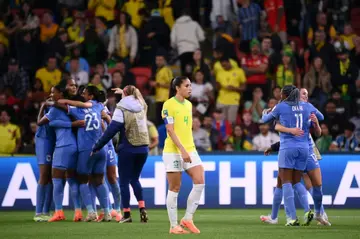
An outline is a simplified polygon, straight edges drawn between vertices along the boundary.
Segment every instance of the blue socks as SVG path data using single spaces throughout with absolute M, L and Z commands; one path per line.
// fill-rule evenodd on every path
M 54 187 L 53 191 L 53 195 L 55 207 L 56 212 L 58 210 L 62 210 L 62 205 L 64 193 L 64 188 L 63 179 L 55 178 L 52 179 L 53 183 L 53 187 Z
M 96 189 L 98 196 L 102 209 L 104 209 L 104 213 L 109 213 L 109 193 L 108 189 L 105 185 L 104 183 L 96 187 Z
M 53 201 L 53 184 L 51 183 L 49 183 L 45 185 L 45 197 L 43 209 L 43 214 L 44 214 L 48 215 L 50 212 L 50 208 Z
M 120 187 L 118 182 L 114 183 L 116 184 L 110 184 L 112 194 L 114 198 L 114 208 L 116 211 L 120 211 L 121 205 L 120 206 L 121 200 L 120 191 Z
M 42 185 L 38 184 L 37 186 L 36 197 L 36 215 L 38 215 L 42 214 L 43 210 L 44 201 L 45 199 L 46 185 Z
M 314 186 L 313 189 L 313 198 L 314 202 L 315 212 L 321 214 L 322 200 L 323 196 L 322 187 L 320 186 Z
M 271 218 L 274 219 L 276 219 L 278 216 L 278 212 L 280 208 L 281 203 L 283 196 L 282 188 L 275 188 L 274 192 L 272 208 Z
M 302 183 L 300 182 L 292 186 L 294 187 L 294 191 L 297 193 L 300 203 L 304 209 L 304 211 L 305 213 L 309 211 L 310 209 L 308 201 L 308 193 L 306 189 Z
M 94 212 L 94 210 L 91 195 L 90 191 L 89 186 L 88 184 L 80 184 L 79 188 L 80 190 L 81 197 L 86 207 L 88 212 Z
M 79 186 L 77 180 L 73 178 L 68 178 L 67 181 L 69 185 L 70 189 L 70 194 L 72 198 L 74 204 L 74 208 L 77 209 L 81 209 L 81 201 L 79 193 Z
M 110 212 L 111 212 L 113 208 L 112 209 L 112 205 L 110 201 L 110 194 L 108 194 L 108 208 Z M 105 186 L 107 191 L 110 193 L 110 192 L 107 180 L 106 180 L 104 184 L 104 186 Z
M 93 184 L 89 184 L 90 194 L 91 192 L 92 207 L 93 207 L 95 211 L 97 211 L 96 202 L 96 197 L 97 195 L 95 186 Z
M 293 221 L 297 219 L 296 215 L 296 211 L 294 199 L 294 191 L 291 183 L 286 183 L 282 185 L 282 186 L 284 198 L 284 202 L 285 206 L 289 212 L 289 215 Z

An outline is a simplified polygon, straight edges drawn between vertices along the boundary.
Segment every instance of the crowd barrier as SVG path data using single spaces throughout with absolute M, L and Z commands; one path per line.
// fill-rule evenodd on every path
M 277 168 L 277 155 L 265 156 L 258 154 L 244 154 L 238 155 L 214 154 L 214 155 L 201 155 L 204 164 L 206 185 L 200 203 L 204 208 L 254 208 L 269 207 L 272 203 L 273 190 L 276 184 Z M 323 179 L 323 189 L 324 195 L 323 202 L 326 207 L 351 208 L 360 208 L 360 154 L 325 154 L 320 162 Z M 0 157 L 0 210 L 25 210 L 34 208 L 36 200 L 36 190 L 38 174 L 37 160 L 34 156 L 20 156 L 16 157 Z M 165 208 L 167 188 L 165 170 L 160 156 L 150 156 L 147 161 L 141 176 L 141 182 L 144 188 L 144 197 L 148 208 Z M 179 197 L 179 207 L 185 207 L 187 196 L 193 186 L 190 179 L 185 173 Z M 70 206 L 69 189 L 66 184 L 64 199 L 64 206 Z M 131 204 L 136 205 L 136 198 L 132 195 Z M 309 203 L 313 202 L 309 194 Z

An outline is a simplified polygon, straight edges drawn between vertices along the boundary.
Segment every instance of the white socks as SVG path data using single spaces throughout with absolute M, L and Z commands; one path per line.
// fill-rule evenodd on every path
M 195 212 L 199 204 L 200 199 L 205 186 L 205 184 L 194 184 L 192 190 L 189 195 L 188 198 L 187 203 L 187 207 L 186 212 L 184 218 L 186 220 L 191 220 L 193 219 L 193 215 Z
M 166 205 L 168 213 L 169 220 L 172 228 L 178 225 L 177 205 L 178 196 L 178 192 L 174 192 L 169 190 L 167 196 Z

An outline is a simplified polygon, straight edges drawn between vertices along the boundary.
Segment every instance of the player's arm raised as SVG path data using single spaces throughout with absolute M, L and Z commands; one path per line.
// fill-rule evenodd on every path
M 75 107 L 84 108 L 90 108 L 92 107 L 92 103 L 90 102 L 86 102 L 76 101 L 64 99 L 61 99 L 57 101 L 60 104 L 65 104 L 70 105 Z

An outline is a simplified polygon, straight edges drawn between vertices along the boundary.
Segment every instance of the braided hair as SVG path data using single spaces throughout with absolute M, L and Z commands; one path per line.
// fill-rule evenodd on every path
M 296 86 L 292 85 L 285 85 L 282 90 L 282 94 L 285 95 L 286 98 L 283 100 L 281 101 L 291 105 L 298 105 L 300 101 L 300 92 L 298 88 Z

